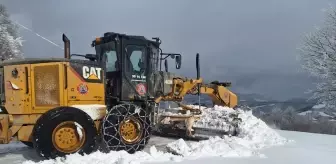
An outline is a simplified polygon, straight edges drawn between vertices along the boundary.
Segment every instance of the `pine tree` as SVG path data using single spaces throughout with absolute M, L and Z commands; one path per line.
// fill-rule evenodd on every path
M 22 42 L 21 37 L 18 36 L 18 28 L 10 19 L 10 17 L 5 6 L 1 4 L 0 5 L 0 58 L 3 60 L 8 60 L 18 58 L 23 58 L 22 47 Z

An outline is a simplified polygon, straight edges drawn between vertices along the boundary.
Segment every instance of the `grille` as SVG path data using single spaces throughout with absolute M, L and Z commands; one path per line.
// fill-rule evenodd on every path
M 34 70 L 34 78 L 35 98 L 35 105 L 38 106 L 49 106 L 60 105 L 60 100 L 59 79 L 59 66 L 57 65 L 48 65 L 46 66 L 36 66 Z

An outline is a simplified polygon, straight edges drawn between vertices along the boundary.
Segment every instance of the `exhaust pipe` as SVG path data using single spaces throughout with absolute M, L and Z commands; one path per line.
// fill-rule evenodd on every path
M 70 41 L 66 36 L 64 33 L 62 37 L 64 44 L 64 58 L 69 59 L 70 59 Z
M 200 78 L 200 64 L 199 53 L 197 53 L 196 56 L 196 66 L 197 76 L 197 80 L 201 79 Z M 201 107 L 200 100 L 201 99 L 200 94 L 200 89 L 201 85 L 199 84 L 197 84 L 198 88 L 197 87 L 198 93 L 198 101 L 199 105 L 198 103 L 199 107 L 200 112 L 201 111 Z
M 200 61 L 199 57 L 199 53 L 197 53 L 196 56 L 196 66 L 197 76 L 197 80 L 201 79 L 200 78 L 200 64 L 199 59 Z

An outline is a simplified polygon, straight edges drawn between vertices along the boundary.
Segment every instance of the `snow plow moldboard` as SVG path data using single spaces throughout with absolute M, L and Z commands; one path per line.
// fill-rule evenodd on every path
M 223 112 L 218 116 L 218 112 L 222 111 L 213 111 L 209 110 L 204 112 L 200 115 L 193 115 L 192 113 L 186 114 L 179 113 L 184 110 L 178 110 L 174 109 L 160 109 L 165 111 L 161 113 L 161 120 L 159 124 L 153 125 L 152 130 L 153 128 L 152 134 L 163 137 L 176 138 L 183 138 L 183 139 L 196 141 L 205 140 L 209 139 L 209 137 L 214 136 L 220 136 L 218 137 L 227 136 L 238 136 L 238 126 L 243 121 L 239 118 L 237 113 L 229 113 Z M 184 119 L 175 121 L 174 118 L 179 118 L 181 117 L 186 117 L 185 121 Z M 189 121 L 187 117 L 192 118 L 196 118 Z M 210 119 L 216 116 L 217 120 Z M 168 122 L 164 122 L 165 119 L 169 120 Z M 188 131 L 191 131 L 191 134 L 188 135 Z M 211 118 L 206 118 L 210 115 Z M 219 121 L 217 117 L 221 118 L 219 119 Z M 191 125 L 191 127 L 187 125 Z
M 182 138 L 186 140 L 195 141 L 207 140 L 212 136 L 225 136 L 223 135 L 231 136 L 235 136 L 238 134 L 237 133 L 236 129 L 231 130 L 229 131 L 225 131 L 216 129 L 202 128 L 192 128 L 194 129 L 193 134 L 193 136 L 188 136 L 185 129 L 175 128 L 173 128 L 168 125 L 162 125 L 158 128 L 160 128 L 160 130 L 156 130 L 151 134 L 158 136 L 170 138 L 174 138 L 179 139 L 177 138 Z

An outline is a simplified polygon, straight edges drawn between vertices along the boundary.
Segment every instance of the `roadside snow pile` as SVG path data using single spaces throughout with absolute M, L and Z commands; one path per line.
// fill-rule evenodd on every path
M 273 129 L 269 127 L 266 123 L 259 119 L 255 117 L 252 113 L 252 111 L 245 112 L 240 109 L 236 111 L 239 113 L 239 118 L 243 119 L 241 124 L 240 124 L 238 128 L 239 132 L 238 131 L 239 135 L 236 137 L 234 137 L 236 141 L 241 143 L 243 142 L 251 148 L 256 149 L 267 148 L 272 146 L 276 146 L 283 145 L 287 143 L 292 141 L 285 138 L 281 136 Z
M 205 141 L 187 143 L 182 139 L 180 139 L 167 145 L 168 151 L 173 153 L 174 154 L 182 156 L 186 159 L 192 159 L 208 157 L 250 157 L 252 156 L 265 157 L 265 155 L 258 152 L 254 150 L 250 149 L 245 145 L 240 143 L 237 143 L 231 138 L 224 136 L 224 138 L 216 137 L 212 137 L 208 140 L 203 140 Z
M 200 120 L 196 122 L 196 127 L 202 127 L 218 129 L 225 129 L 229 126 L 225 122 L 231 119 L 230 115 L 237 114 L 240 119 L 242 119 L 242 123 L 238 125 L 239 135 L 237 136 L 224 136 L 212 137 L 208 140 L 197 142 L 187 142 L 182 139 L 180 139 L 166 145 L 168 152 L 162 152 L 157 150 L 155 146 L 150 147 L 149 152 L 141 151 L 131 155 L 123 151 L 116 152 L 114 151 L 107 153 L 97 152 L 87 155 L 82 156 L 78 154 L 69 155 L 65 158 L 58 158 L 54 160 L 47 160 L 39 162 L 38 164 L 90 164 L 94 163 L 107 164 L 127 164 L 129 163 L 134 164 L 148 162 L 158 162 L 181 161 L 187 159 L 194 159 L 208 157 L 249 157 L 254 156 L 261 157 L 261 158 L 266 156 L 260 153 L 259 154 L 259 149 L 284 144 L 289 141 L 277 134 L 274 130 L 270 128 L 262 121 L 252 115 L 252 112 L 246 112 L 240 109 L 236 110 L 225 107 L 216 106 L 213 108 L 207 108 L 203 107 L 203 115 Z M 31 161 L 27 161 L 23 164 L 35 164 Z
M 237 115 L 242 121 L 238 127 L 238 131 L 239 135 L 231 137 L 227 136 L 217 137 L 212 137 L 208 140 L 202 141 L 195 143 L 187 143 L 181 139 L 167 145 L 170 152 L 189 158 L 210 156 L 233 157 L 242 157 L 257 156 L 264 157 L 264 155 L 257 152 L 259 149 L 273 146 L 282 145 L 290 141 L 281 136 L 259 119 L 252 115 L 252 111 L 246 112 L 240 109 L 236 110 L 226 107 L 215 106 L 214 108 L 210 108 L 202 107 L 203 115 L 200 120 L 196 122 L 194 127 L 227 130 L 230 126 L 229 122 L 233 120 L 232 115 Z M 190 106 L 194 108 L 199 106 Z
M 290 141 L 288 140 L 278 134 L 275 130 L 271 128 L 264 122 L 253 115 L 251 111 L 244 111 L 240 109 L 235 110 L 231 108 L 218 106 L 214 106 L 214 108 L 210 108 L 202 107 L 203 115 L 200 120 L 196 122 L 194 127 L 200 127 L 218 129 L 223 130 L 227 130 L 229 124 L 233 119 L 232 115 L 236 115 L 242 120 L 238 127 L 238 131 L 239 135 L 236 137 L 229 137 L 238 141 L 238 143 L 244 143 L 250 148 L 256 149 L 265 148 L 271 146 L 282 145 Z M 197 105 L 193 107 L 198 107 Z

